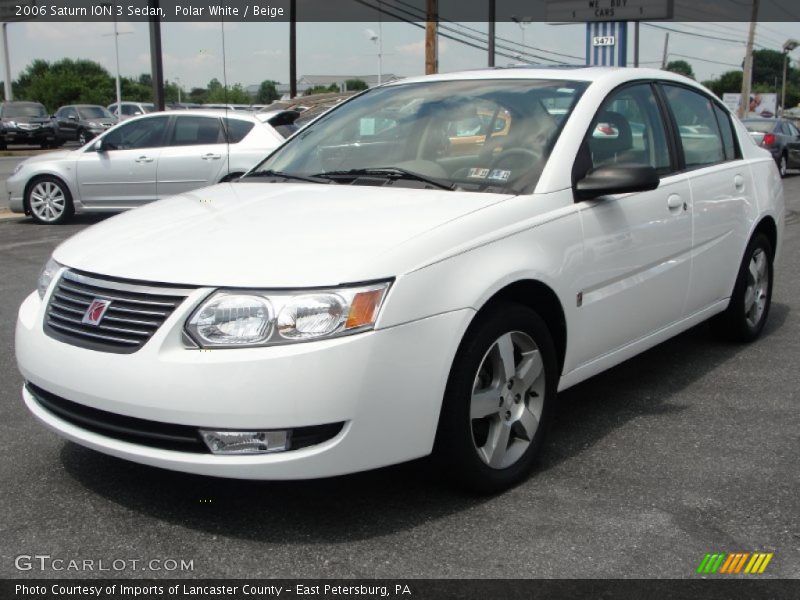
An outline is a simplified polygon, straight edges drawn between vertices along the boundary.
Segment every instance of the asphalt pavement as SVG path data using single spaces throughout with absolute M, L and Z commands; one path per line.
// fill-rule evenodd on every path
M 17 306 L 34 287 L 40 269 L 55 245 L 98 219 L 85 217 L 72 225 L 48 227 L 17 219 L 0 220 L 0 502 L 0 577 L 79 577 L 93 574 L 79 571 L 17 571 L 14 558 L 21 554 L 45 554 L 66 560 L 193 560 L 193 571 L 142 571 L 141 563 L 111 575 L 194 577 L 553 577 L 692 578 L 706 552 L 774 552 L 764 577 L 800 577 L 800 374 L 800 275 L 800 174 L 785 179 L 788 220 L 769 322 L 762 338 L 751 346 L 719 342 L 704 324 L 562 394 L 555 424 L 534 475 L 516 488 L 495 497 L 472 497 L 445 485 L 422 461 L 352 476 L 305 482 L 243 482 L 180 474 L 118 460 L 64 441 L 38 424 L 22 405 L 13 352 L 13 332 Z

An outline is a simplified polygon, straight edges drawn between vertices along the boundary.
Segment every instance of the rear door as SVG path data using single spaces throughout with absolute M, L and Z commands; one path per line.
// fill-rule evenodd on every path
M 88 206 L 115 208 L 130 208 L 156 199 L 156 175 L 159 157 L 170 117 L 164 114 L 124 123 L 104 135 L 96 142 L 88 146 L 77 162 L 77 177 L 81 201 Z
M 174 122 L 169 134 L 168 141 L 160 156 L 157 174 L 157 195 L 162 198 L 207 186 L 219 181 L 224 174 L 227 163 L 228 150 L 220 117 L 197 115 L 179 115 L 174 118 Z
M 56 120 L 58 131 L 58 136 L 60 140 L 73 140 L 77 138 L 77 129 L 79 116 L 75 107 L 69 106 L 61 109 L 56 113 Z
M 662 83 L 661 88 L 678 132 L 678 148 L 690 182 L 693 211 L 692 273 L 686 307 L 687 315 L 694 314 L 730 296 L 748 234 L 748 208 L 754 204 L 753 183 L 739 147 L 729 112 L 710 97 L 695 89 L 673 84 Z

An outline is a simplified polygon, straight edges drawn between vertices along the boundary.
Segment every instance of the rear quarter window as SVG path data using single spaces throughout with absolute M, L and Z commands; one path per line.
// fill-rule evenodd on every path
M 234 144 L 241 142 L 250 132 L 254 126 L 253 122 L 237 119 L 224 119 L 229 143 Z

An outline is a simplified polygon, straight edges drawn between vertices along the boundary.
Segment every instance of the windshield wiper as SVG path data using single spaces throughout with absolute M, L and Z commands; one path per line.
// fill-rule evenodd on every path
M 331 180 L 317 176 L 309 176 L 290 173 L 268 169 L 269 170 L 262 170 L 249 173 L 241 179 L 260 177 L 270 177 L 287 179 L 313 183 L 329 184 Z
M 356 178 L 363 175 L 373 175 L 390 179 L 408 179 L 423 182 L 438 188 L 452 191 L 457 189 L 457 186 L 453 183 L 436 178 L 427 176 L 398 167 L 377 167 L 373 168 L 364 168 L 336 171 L 331 171 L 315 174 L 314 177 L 321 178 L 329 178 L 333 180 L 347 178 Z

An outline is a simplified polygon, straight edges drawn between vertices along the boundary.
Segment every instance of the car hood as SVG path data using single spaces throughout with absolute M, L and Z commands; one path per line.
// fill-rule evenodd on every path
M 28 165 L 38 163 L 77 158 L 78 150 L 59 150 L 57 151 L 51 151 L 29 157 L 24 160 L 23 164 Z
M 51 119 L 48 117 L 41 117 L 21 116 L 19 117 L 7 117 L 1 118 L 3 122 L 30 123 L 31 124 L 47 124 L 51 122 Z
M 147 281 L 191 285 L 244 287 L 277 287 L 322 286 L 392 277 L 418 265 L 402 265 L 403 252 L 389 252 L 412 238 L 510 197 L 496 194 L 340 185 L 293 183 L 225 183 L 177 196 L 125 213 L 87 229 L 62 244 L 54 253 L 55 260 L 67 266 L 97 274 Z

